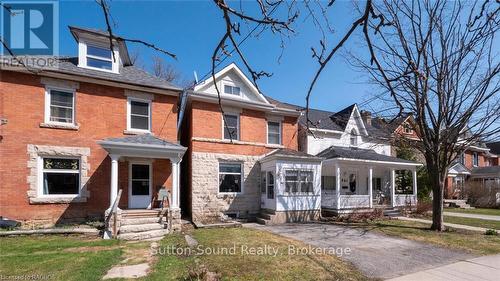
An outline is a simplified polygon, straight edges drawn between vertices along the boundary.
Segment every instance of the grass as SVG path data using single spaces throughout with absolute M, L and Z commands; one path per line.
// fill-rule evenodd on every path
M 115 240 L 90 240 L 86 238 L 75 236 L 21 236 L 17 237 L 0 238 L 0 275 L 4 277 L 7 276 L 13 276 L 14 280 L 27 280 L 28 276 L 38 275 L 45 280 L 100 280 L 109 268 L 120 261 L 122 250 L 119 246 L 119 242 Z
M 490 229 L 500 230 L 500 221 L 485 220 L 481 219 L 469 218 L 460 217 L 448 216 L 444 216 L 444 221 L 448 223 L 451 223 L 465 225 L 485 228 Z
M 151 274 L 147 276 L 146 280 L 181 280 L 201 278 L 208 271 L 216 274 L 224 280 L 367 280 L 364 276 L 351 265 L 334 256 L 326 254 L 302 255 L 289 254 L 288 249 L 289 245 L 297 247 L 307 247 L 305 244 L 266 232 L 244 228 L 232 228 L 230 229 L 200 229 L 192 231 L 192 235 L 200 244 L 194 249 L 235 249 L 234 254 L 226 251 L 213 255 L 197 255 L 193 253 L 189 255 L 175 255 L 161 254 L 157 256 L 158 260 Z M 278 250 L 278 255 L 251 255 L 243 254 L 242 247 L 272 247 Z M 163 239 L 159 253 L 166 247 L 187 247 L 185 240 L 181 235 L 171 235 Z
M 472 214 L 491 215 L 500 216 L 500 209 L 486 208 L 465 209 L 456 208 L 445 208 L 445 211 L 449 212 L 462 213 Z
M 363 226 L 365 228 L 388 235 L 396 236 L 417 241 L 431 243 L 437 245 L 454 249 L 464 250 L 474 254 L 482 255 L 495 254 L 500 253 L 500 236 L 484 235 L 484 234 L 461 231 L 451 230 L 440 232 L 433 231 L 429 229 L 430 225 L 411 221 L 387 220 L 380 220 L 368 223 Z

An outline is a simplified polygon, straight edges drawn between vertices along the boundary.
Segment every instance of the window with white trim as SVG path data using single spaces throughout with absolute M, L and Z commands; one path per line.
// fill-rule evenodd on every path
M 268 121 L 267 124 L 267 140 L 268 144 L 281 144 L 281 124 L 280 122 Z
M 242 193 L 242 181 L 243 177 L 242 172 L 242 168 L 241 164 L 237 163 L 219 163 L 219 193 Z
M 239 117 L 238 115 L 230 114 L 224 114 L 223 122 L 224 126 L 223 127 L 223 131 L 224 139 L 240 140 L 239 139 Z
M 413 129 L 410 124 L 406 123 L 404 123 L 403 126 L 403 130 L 405 134 L 413 134 Z
M 313 193 L 313 178 L 314 174 L 313 171 L 305 170 L 285 170 L 285 192 L 290 193 Z
M 87 43 L 86 63 L 88 67 L 107 70 L 111 71 L 113 68 L 113 59 L 111 49 L 88 44 Z
M 150 132 L 151 128 L 151 101 L 142 100 L 129 98 L 128 101 L 128 114 L 127 118 L 128 130 L 135 130 L 139 131 Z
M 353 129 L 351 130 L 350 139 L 350 145 L 353 146 L 357 146 L 357 133 L 355 129 Z
M 41 195 L 79 195 L 80 189 L 80 158 L 66 158 L 46 157 L 42 157 L 42 165 L 43 181 Z
M 267 182 L 267 198 L 270 199 L 274 199 L 274 185 L 275 187 L 274 173 L 272 172 L 267 172 L 268 181 Z
M 473 166 L 476 167 L 479 165 L 479 156 L 477 152 L 473 152 Z
M 233 95 L 240 96 L 240 87 L 229 85 L 224 85 L 224 93 L 227 94 Z
M 74 124 L 74 108 L 75 102 L 74 95 L 75 97 L 74 91 L 54 89 L 48 88 L 46 91 L 46 112 L 45 123 L 55 123 Z
M 331 191 L 336 189 L 336 176 L 322 176 L 321 179 L 321 189 L 324 191 Z

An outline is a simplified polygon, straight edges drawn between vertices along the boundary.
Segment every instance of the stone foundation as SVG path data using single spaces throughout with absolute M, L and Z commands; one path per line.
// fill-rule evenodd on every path
M 302 222 L 315 221 L 320 219 L 320 210 L 297 210 L 295 211 L 277 211 L 271 216 L 270 223 L 275 224 L 279 224 L 295 222 Z
M 217 220 L 221 217 L 221 213 L 235 213 L 240 217 L 247 217 L 260 211 L 260 193 L 259 189 L 260 175 L 260 165 L 257 161 L 262 157 L 258 156 L 252 156 L 194 152 L 192 156 L 192 215 L 193 221 Z M 219 162 L 234 162 L 243 164 L 243 183 L 242 192 L 238 194 L 219 194 L 218 190 L 219 186 Z
M 179 209 L 172 209 L 171 212 L 172 217 L 171 224 L 171 230 L 174 231 L 181 231 L 182 224 L 181 219 L 181 210 Z

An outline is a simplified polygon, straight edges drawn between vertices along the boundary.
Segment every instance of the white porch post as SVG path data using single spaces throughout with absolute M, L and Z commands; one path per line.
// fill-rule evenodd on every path
M 110 153 L 111 163 L 111 175 L 110 196 L 110 209 L 116 199 L 118 191 L 118 165 L 119 155 L 111 154 Z
M 373 208 L 373 189 L 372 182 L 373 172 L 373 168 L 371 167 L 369 167 L 368 188 L 369 200 L 369 208 Z
M 391 169 L 391 207 L 395 207 L 395 169 Z
M 341 178 L 340 180 L 341 175 L 340 170 L 340 168 L 337 164 L 336 169 L 336 197 L 337 209 L 340 209 L 340 190 L 341 186 L 340 182 Z
M 417 202 L 417 171 L 415 168 L 413 171 L 413 194 L 415 198 L 415 205 Z
M 180 182 L 180 171 L 179 167 L 181 159 L 171 159 L 171 163 L 172 183 L 172 198 L 171 207 L 174 208 L 179 208 L 179 201 L 180 185 L 179 180 Z

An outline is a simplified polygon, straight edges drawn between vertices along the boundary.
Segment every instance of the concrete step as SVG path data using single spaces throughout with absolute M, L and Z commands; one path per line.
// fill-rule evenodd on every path
M 275 214 L 275 210 L 265 209 L 261 209 L 260 212 L 261 213 L 265 214 L 264 213 L 268 214 L 273 215 Z
M 270 221 L 262 218 L 260 217 L 256 217 L 256 222 L 263 225 L 267 225 L 270 224 Z
M 117 238 L 123 240 L 147 240 L 156 238 L 160 238 L 169 233 L 167 229 L 160 229 L 158 230 L 153 230 L 141 232 L 135 232 L 119 234 Z
M 147 224 L 129 225 L 121 226 L 119 232 L 121 234 L 136 232 L 143 232 L 153 230 L 165 229 L 164 225 L 157 223 L 149 223 L 151 224 Z
M 157 210 L 123 210 L 122 212 L 122 216 L 127 217 L 134 217 L 139 216 L 146 217 L 159 216 L 161 213 L 161 211 Z
M 272 215 L 268 213 L 258 213 L 258 215 L 257 216 L 264 219 L 269 220 L 271 220 L 273 215 Z
M 157 217 L 129 217 L 127 218 L 122 218 L 121 223 L 122 227 L 126 225 L 136 225 L 154 223 L 159 223 L 162 221 L 161 218 Z

